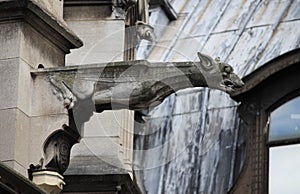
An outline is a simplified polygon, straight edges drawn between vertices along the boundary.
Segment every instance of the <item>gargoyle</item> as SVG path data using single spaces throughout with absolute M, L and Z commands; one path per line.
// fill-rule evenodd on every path
M 132 77 L 135 79 L 128 81 L 115 82 L 110 88 L 103 89 L 101 81 L 96 83 L 93 99 L 97 111 L 100 112 L 109 109 L 118 109 L 125 108 L 133 110 L 140 110 L 155 106 L 161 103 L 169 95 L 181 89 L 193 87 L 207 87 L 221 90 L 227 92 L 233 92 L 235 88 L 242 87 L 244 84 L 240 78 L 233 72 L 233 67 L 226 63 L 221 62 L 219 58 L 215 60 L 208 56 L 200 53 L 197 54 L 201 62 L 191 63 L 193 62 L 162 63 L 157 65 L 163 66 L 163 68 L 157 68 L 162 71 L 155 74 L 150 71 L 154 71 L 152 64 L 148 67 L 138 66 L 135 68 L 142 70 L 142 75 Z M 121 80 L 126 77 L 135 74 L 128 71 L 118 80 Z M 146 75 L 152 75 L 149 77 Z
M 63 174 L 68 166 L 71 147 L 80 140 L 80 135 L 81 129 L 84 123 L 89 120 L 94 111 L 99 112 L 111 109 L 129 109 L 139 111 L 140 115 L 137 119 L 141 120 L 143 115 L 141 110 L 158 105 L 169 95 L 181 89 L 193 87 L 208 87 L 218 89 L 229 93 L 244 85 L 242 81 L 233 71 L 232 67 L 218 58 L 214 60 L 210 57 L 204 54 L 198 53 L 200 62 L 180 62 L 158 63 L 150 63 L 144 60 L 140 61 L 132 61 L 114 62 L 106 64 L 98 64 L 92 65 L 45 69 L 34 71 L 31 73 L 35 76 L 45 76 L 41 78 L 47 80 L 46 84 L 51 84 L 55 90 L 55 94 L 63 100 L 64 106 L 68 109 L 69 121 L 69 125 L 52 133 L 47 139 L 44 145 L 44 156 L 39 165 L 31 165 L 29 171 L 30 176 L 35 172 L 43 169 L 56 171 Z
M 63 98 L 65 107 L 72 109 L 77 102 L 76 108 L 80 107 L 80 102 L 86 102 L 84 104 L 94 105 L 94 111 L 99 112 L 111 109 L 120 109 L 141 110 L 158 105 L 169 95 L 181 89 L 195 87 L 207 87 L 221 90 L 230 93 L 236 88 L 242 87 L 244 84 L 240 78 L 233 72 L 233 68 L 227 63 L 221 62 L 219 58 L 214 60 L 210 57 L 198 52 L 199 62 L 184 62 L 150 63 L 146 61 L 134 61 L 114 62 L 106 64 L 100 64 L 83 66 L 69 67 L 69 69 L 64 71 L 59 71 L 55 69 L 45 69 L 43 73 L 48 75 L 50 82 Z M 37 76 L 40 71 L 35 73 Z

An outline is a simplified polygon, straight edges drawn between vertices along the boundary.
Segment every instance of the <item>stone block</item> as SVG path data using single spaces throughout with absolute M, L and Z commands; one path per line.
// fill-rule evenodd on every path
M 0 146 L 1 150 L 0 155 L 0 159 L 1 161 L 12 160 L 14 159 L 15 149 L 16 148 L 15 144 L 16 126 L 16 121 L 15 123 L 17 116 L 16 109 L 7 109 L 5 110 L 0 110 Z
M 1 91 L 0 100 L 0 109 L 5 109 L 10 108 L 17 107 L 18 91 L 18 84 L 19 66 L 19 62 L 18 58 L 11 58 L 13 59 L 0 60 L 0 87 Z
M 17 107 L 26 114 L 30 116 L 31 115 L 31 111 L 32 93 L 32 78 L 30 73 L 31 67 L 21 59 L 19 57 L 19 61 L 18 70 L 19 74 L 17 75 L 16 75 L 18 80 L 17 97 Z
M 15 168 L 14 165 L 17 164 L 19 169 L 19 166 L 22 171 L 29 166 L 29 156 L 30 151 L 29 146 L 30 142 L 34 142 L 35 138 L 31 137 L 30 139 L 30 119 L 21 111 L 15 108 L 13 109 L 0 110 L 0 129 L 1 133 L 0 138 L 0 148 L 1 146 L 0 159 L 2 161 L 15 161 L 11 164 L 15 164 L 11 167 Z
M 52 1 L 46 0 L 30 0 L 33 2 L 43 9 L 44 9 L 48 12 L 55 17 L 60 20 L 63 20 L 63 0 L 50 0 Z
M 105 111 L 101 113 L 94 113 L 89 122 L 85 123 L 84 130 L 84 137 L 102 136 L 103 137 L 120 136 L 120 129 L 125 129 L 127 128 L 124 123 L 124 116 L 129 116 L 128 120 L 134 121 L 133 120 L 133 114 L 130 115 L 123 112 L 125 110 L 120 110 L 116 111 Z
M 65 21 L 84 20 L 90 20 L 109 19 L 113 19 L 112 16 L 112 7 L 110 6 L 105 6 L 101 5 L 99 6 L 92 5 L 94 6 L 69 6 L 67 5 L 64 7 L 64 11 L 63 16 Z
M 1 23 L 0 26 L 0 59 L 7 59 L 14 58 L 19 56 L 20 44 L 20 34 L 19 36 L 20 30 L 20 23 L 14 22 L 16 23 L 11 22 L 13 23 Z
M 54 114 L 56 115 L 52 115 L 40 116 L 32 117 L 30 121 L 30 129 L 27 129 L 30 131 L 29 156 L 29 163 L 32 163 L 37 164 L 42 156 L 43 146 L 44 143 L 46 139 L 50 134 L 56 130 L 61 129 L 63 124 L 68 124 L 68 116 L 63 114 Z
M 83 138 L 80 143 L 75 145 L 72 149 L 71 155 L 72 157 L 77 156 L 95 156 L 101 158 L 105 156 L 110 156 L 110 157 L 114 156 L 117 157 L 119 156 L 120 148 L 120 141 L 119 137 L 86 137 L 88 138 Z
M 93 156 L 75 156 L 77 157 L 72 157 L 70 163 L 68 170 L 63 174 L 68 175 L 85 175 L 83 174 L 90 175 L 98 175 L 105 174 L 103 175 L 114 174 L 127 174 L 127 171 L 123 169 L 123 165 L 119 158 L 115 157 L 103 157 L 101 158 Z
M 67 65 L 76 65 L 96 63 L 101 63 L 115 61 L 120 61 L 123 59 L 124 41 L 124 21 L 120 20 L 111 21 L 97 20 L 95 21 L 67 21 L 69 27 L 83 40 L 84 46 L 79 49 L 73 50 L 67 55 L 66 60 Z
M 14 158 L 18 163 L 28 169 L 30 162 L 29 158 L 31 150 L 29 147 L 30 143 L 35 141 L 38 138 L 35 136 L 31 136 L 30 131 L 31 126 L 30 125 L 30 118 L 21 111 L 18 109 L 16 109 L 16 113 L 15 128 L 15 154 Z
M 106 137 L 114 136 L 118 136 L 120 135 L 120 131 L 119 131 L 121 127 L 120 123 L 121 121 L 118 115 L 118 112 L 109 111 L 105 111 L 102 113 L 94 113 L 94 114 L 89 121 L 90 122 L 85 123 L 84 130 L 84 136 L 87 137 L 99 136 Z
M 28 170 L 28 168 L 21 165 L 17 162 L 14 160 L 11 160 L 7 161 L 2 161 L 2 163 L 15 170 L 19 173 L 23 175 L 24 177 L 28 177 L 27 168 Z
M 67 114 L 67 110 L 64 108 L 63 101 L 58 98 L 58 94 L 54 94 L 54 89 L 53 87 L 48 80 L 43 77 L 39 76 L 33 79 L 32 88 L 31 109 L 31 116 L 53 115 L 63 114 Z
M 28 24 L 24 22 L 23 22 L 21 26 L 21 34 L 20 38 L 21 42 L 20 47 L 20 57 L 33 68 L 36 69 L 38 68 L 39 64 L 42 64 L 45 68 L 61 66 L 64 66 L 64 59 L 65 53 L 40 33 L 36 31 L 33 27 Z

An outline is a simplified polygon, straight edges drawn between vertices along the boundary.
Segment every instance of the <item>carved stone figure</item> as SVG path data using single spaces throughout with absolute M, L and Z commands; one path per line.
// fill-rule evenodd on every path
M 181 89 L 192 87 L 208 87 L 218 89 L 230 93 L 235 89 L 243 86 L 242 80 L 233 72 L 233 68 L 227 63 L 221 62 L 219 58 L 215 60 L 204 54 L 198 53 L 199 62 L 150 63 L 146 61 L 137 61 L 102 64 L 97 66 L 77 67 L 71 72 L 52 72 L 49 69 L 49 80 L 61 95 L 64 100 L 64 105 L 69 109 L 74 108 L 74 101 L 81 101 L 89 99 L 93 102 L 97 112 L 110 109 L 121 109 L 142 110 L 161 103 L 167 96 Z
M 139 21 L 137 22 L 136 23 L 136 28 L 138 41 L 144 39 L 150 41 L 154 41 L 155 39 L 154 29 L 151 25 L 144 23 L 146 22 Z
M 198 52 L 199 62 L 184 62 L 150 63 L 144 60 L 138 61 L 131 61 L 115 62 L 103 64 L 57 68 L 38 70 L 31 73 L 35 76 L 42 76 L 48 80 L 55 90 L 55 94 L 63 100 L 64 106 L 68 109 L 69 119 L 69 126 L 63 126 L 63 129 L 58 130 L 51 134 L 45 142 L 44 147 L 44 156 L 39 165 L 31 165 L 29 173 L 43 169 L 53 170 L 62 174 L 68 167 L 71 147 L 80 140 L 80 132 L 83 125 L 90 118 L 94 111 L 99 112 L 111 109 L 129 109 L 139 111 L 137 120 L 142 122 L 142 110 L 158 105 L 169 95 L 181 89 L 193 87 L 208 87 L 218 89 L 227 92 L 233 92 L 235 88 L 242 87 L 244 84 L 240 78 L 233 72 L 233 68 L 227 63 L 221 62 L 219 58 L 214 60 L 210 57 Z

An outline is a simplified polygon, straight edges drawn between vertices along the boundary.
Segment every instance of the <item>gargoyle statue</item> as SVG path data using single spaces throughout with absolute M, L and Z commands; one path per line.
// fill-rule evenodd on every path
M 120 62 L 116 63 L 112 63 L 95 66 L 81 66 L 75 67 L 74 72 L 69 74 L 52 70 L 58 74 L 50 73 L 49 78 L 50 82 L 63 97 L 65 106 L 69 109 L 74 108 L 74 101 L 85 101 L 89 99 L 93 102 L 96 112 L 102 112 L 103 110 L 116 109 L 142 110 L 159 104 L 169 95 L 181 89 L 193 87 L 207 87 L 221 90 L 230 93 L 244 85 L 243 81 L 233 72 L 233 67 L 226 63 L 221 62 L 219 58 L 213 59 L 205 54 L 197 53 L 201 62 L 181 62 L 159 63 L 150 63 L 146 61 Z M 68 75 L 80 74 L 80 79 L 72 78 Z M 100 75 L 90 75 L 97 73 L 96 68 L 101 69 Z M 84 78 L 89 78 L 87 82 Z

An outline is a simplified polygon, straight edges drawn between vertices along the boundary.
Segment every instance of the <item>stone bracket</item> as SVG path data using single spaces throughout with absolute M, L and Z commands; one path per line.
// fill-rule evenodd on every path
M 73 129 L 66 125 L 64 125 L 62 129 L 57 130 L 50 134 L 44 143 L 43 150 L 43 157 L 38 165 L 34 165 L 32 164 L 30 165 L 29 174 L 29 178 L 32 178 L 32 173 L 38 171 L 47 170 L 57 172 L 62 175 L 67 169 L 69 164 L 70 158 L 70 153 L 72 146 L 80 141 L 81 137 L 79 133 L 77 133 L 77 130 L 73 130 Z

